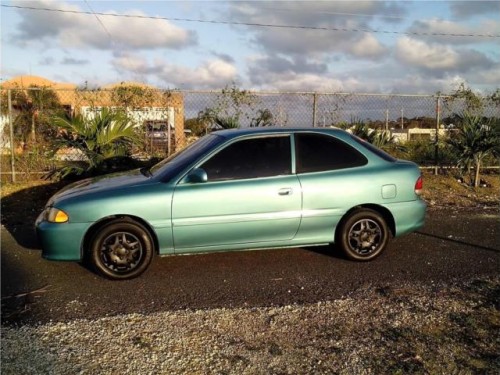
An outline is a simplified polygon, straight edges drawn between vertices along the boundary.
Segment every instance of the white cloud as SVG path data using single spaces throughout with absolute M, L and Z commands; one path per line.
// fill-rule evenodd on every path
M 341 81 L 333 78 L 329 78 L 313 74 L 289 73 L 291 74 L 279 75 L 275 75 L 268 83 L 263 85 L 263 89 L 270 89 L 295 92 L 308 91 L 314 91 L 335 92 L 343 90 L 343 86 Z
M 461 83 L 466 81 L 465 77 L 461 75 L 446 75 L 441 78 L 430 79 L 427 75 L 419 73 L 412 73 L 395 77 L 387 82 L 388 84 L 388 89 L 384 91 L 391 91 L 396 94 L 404 94 L 408 93 L 419 94 L 431 94 L 439 92 L 446 93 L 450 92 Z
M 166 48 L 177 49 L 194 44 L 196 40 L 195 35 L 164 20 L 153 20 L 132 18 L 122 19 L 115 17 L 107 17 L 101 16 L 100 19 L 106 30 L 105 30 L 97 23 L 93 33 L 81 33 L 79 25 L 67 30 L 61 35 L 61 39 L 66 46 L 76 45 L 85 46 L 92 46 L 105 49 L 109 48 L 109 41 L 112 40 L 112 47 L 121 47 L 139 49 L 143 49 Z M 145 14 L 139 11 L 130 11 L 126 14 L 144 16 Z
M 79 65 L 77 66 L 85 65 L 89 64 L 89 60 L 85 59 L 79 59 L 70 57 L 66 57 L 61 60 L 61 64 L 66 65 Z
M 374 85 L 370 84 L 356 76 L 337 76 L 319 67 L 310 66 L 306 71 L 294 69 L 294 66 L 301 65 L 302 61 L 289 61 L 280 57 L 252 56 L 247 61 L 252 89 L 259 90 L 272 90 L 296 92 L 312 91 L 319 92 L 331 92 L 354 91 L 363 92 L 376 90 Z
M 80 48 L 91 47 L 99 49 L 150 49 L 161 48 L 180 49 L 197 43 L 197 37 L 195 33 L 176 26 L 166 20 L 156 20 L 136 18 L 124 18 L 98 15 L 99 20 L 93 15 L 56 12 L 32 11 L 19 11 L 21 19 L 18 30 L 14 34 L 14 39 L 20 43 L 34 42 L 38 43 L 42 40 L 56 41 L 64 48 Z M 82 9 L 72 3 L 61 2 L 56 4 L 52 2 L 42 0 L 35 2 L 22 2 L 21 5 L 42 8 L 55 8 L 67 11 L 82 11 Z M 132 10 L 125 12 L 130 15 L 147 16 L 144 12 Z M 113 9 L 103 13 L 116 13 Z
M 387 48 L 382 45 L 372 34 L 365 34 L 362 39 L 355 43 L 351 45 L 350 51 L 354 56 L 358 57 L 371 58 L 375 58 L 380 57 L 387 53 Z
M 445 75 L 472 72 L 480 70 L 489 69 L 497 63 L 489 58 L 483 53 L 472 49 L 455 49 L 448 45 L 444 45 L 436 43 L 429 43 L 408 37 L 403 37 L 398 40 L 396 44 L 396 58 L 402 63 L 406 64 L 410 67 L 414 67 L 433 75 L 442 77 Z
M 149 63 L 145 58 L 136 55 L 126 54 L 121 54 L 112 61 L 112 64 L 119 73 L 128 75 L 134 80 L 141 79 L 150 81 L 155 80 L 161 81 L 167 86 L 182 89 L 219 89 L 239 79 L 235 65 L 222 59 L 215 59 L 203 62 L 198 66 L 194 68 L 168 63 L 160 59 L 156 59 L 153 63 Z
M 479 1 L 457 1 L 451 2 L 450 7 L 453 15 L 459 17 L 463 18 L 467 18 L 482 14 L 500 14 L 500 3 L 497 1 Z
M 481 35 L 500 35 L 500 21 L 491 19 L 487 20 L 483 20 L 473 26 L 447 20 L 437 19 L 431 19 L 429 20 L 415 21 L 408 30 L 409 32 L 419 34 L 414 37 L 437 42 L 452 44 L 468 44 L 486 42 L 491 42 L 490 38 Z M 460 35 L 468 35 L 466 36 L 454 36 L 449 34 Z M 447 34 L 445 35 L 438 35 L 440 34 Z
M 422 34 L 500 34 L 500 13 L 492 11 L 493 5 L 483 3 L 479 9 L 470 4 L 451 3 L 424 6 L 417 2 L 349 1 L 309 1 L 305 2 L 235 1 L 234 2 L 172 3 L 167 7 L 159 3 L 129 2 L 91 2 L 96 11 L 117 13 L 109 8 L 115 7 L 123 14 L 226 20 L 250 23 L 322 27 L 338 31 L 170 22 L 165 20 L 98 16 L 106 30 L 93 15 L 25 10 L 5 9 L 2 19 L 5 77 L 25 73 L 32 62 L 39 62 L 33 67 L 37 73 L 55 80 L 55 75 L 65 76 L 61 81 L 95 82 L 101 84 L 125 80 L 143 82 L 158 86 L 186 89 L 219 89 L 235 81 L 244 88 L 292 91 L 318 91 L 426 93 L 449 90 L 450 82 L 465 82 L 486 92 L 500 83 L 500 53 L 498 38 L 458 37 Z M 38 1 L 12 0 L 9 4 L 27 6 L 54 8 L 70 11 L 89 11 L 84 2 L 42 0 Z M 413 32 L 420 35 L 402 36 L 340 30 L 376 29 Z M 386 16 L 400 16 L 406 8 L 405 18 L 390 18 Z M 453 20 L 451 10 L 462 18 Z M 198 35 L 203 43 L 196 44 Z M 258 56 L 250 60 L 245 56 Z M 189 29 L 199 29 L 197 34 Z
M 435 44 L 431 45 L 419 40 L 413 39 L 409 37 L 403 37 L 398 40 L 396 46 L 396 55 L 399 60 L 414 66 L 430 69 L 451 69 L 457 66 L 459 56 L 454 50 L 449 47 Z
M 284 74 L 266 74 L 265 81 L 253 86 L 252 89 L 257 90 L 265 90 L 289 92 L 322 92 L 326 93 L 345 92 L 356 92 L 363 93 L 379 91 L 379 83 L 369 82 L 361 77 L 348 76 L 336 77 L 333 74 L 325 75 L 309 73 L 288 73 Z
M 199 66 L 195 68 L 190 68 L 183 66 L 168 64 L 164 66 L 159 76 L 164 82 L 171 84 L 178 88 L 189 89 L 207 89 L 224 87 L 234 81 L 238 79 L 236 67 L 232 64 L 220 59 L 204 62 Z
M 134 72 L 138 74 L 142 74 L 147 73 L 149 68 L 147 60 L 143 57 L 127 53 L 121 53 L 116 57 L 112 60 L 112 64 L 117 70 L 127 72 Z
M 491 86 L 491 79 L 500 79 L 500 70 L 495 71 L 484 71 L 467 75 L 459 74 L 445 74 L 443 77 L 431 79 L 424 73 L 417 72 L 396 77 L 388 81 L 388 86 L 385 92 L 391 92 L 397 94 L 405 94 L 409 93 L 426 95 L 436 93 L 450 93 L 456 90 L 460 85 L 465 83 L 469 87 L 473 87 L 476 92 L 484 94 L 489 94 L 497 88 Z
M 491 85 L 491 83 L 496 83 L 500 82 L 500 64 L 496 64 L 498 65 L 493 66 L 489 69 L 479 70 L 470 73 L 469 79 L 475 83 L 473 84 L 482 85 Z M 499 88 L 497 83 L 496 88 Z
M 253 43 L 271 54 L 282 54 L 293 57 L 302 56 L 317 58 L 330 58 L 334 54 L 346 54 L 365 59 L 378 59 L 382 54 L 384 48 L 372 34 L 367 36 L 354 30 L 370 29 L 370 23 L 374 17 L 346 17 L 346 14 L 358 13 L 365 14 L 376 14 L 390 9 L 396 12 L 401 12 L 399 8 L 390 2 L 374 1 L 337 1 L 333 2 L 307 1 L 295 2 L 231 2 L 229 17 L 235 21 L 275 25 L 303 26 L 307 28 L 258 28 L 254 27 L 244 28 L 240 27 L 236 30 L 244 30 L 246 34 L 254 35 Z M 363 45 L 369 48 L 363 52 Z M 308 29 L 307 27 L 315 27 L 320 29 Z

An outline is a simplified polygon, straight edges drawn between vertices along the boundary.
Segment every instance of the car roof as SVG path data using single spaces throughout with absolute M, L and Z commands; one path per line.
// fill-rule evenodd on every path
M 330 134 L 333 135 L 345 136 L 347 132 L 341 129 L 332 127 L 326 128 L 290 127 L 286 127 L 271 126 L 267 127 L 256 127 L 244 128 L 232 129 L 220 130 L 212 133 L 223 137 L 229 139 L 247 135 L 271 134 L 282 133 L 297 133 L 301 132 Z

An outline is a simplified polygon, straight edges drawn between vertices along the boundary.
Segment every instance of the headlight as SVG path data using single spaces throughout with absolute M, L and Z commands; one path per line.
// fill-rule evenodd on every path
M 47 221 L 54 223 L 63 223 L 68 221 L 69 220 L 69 216 L 63 211 L 54 207 L 49 207 L 46 209 L 46 213 L 45 217 Z

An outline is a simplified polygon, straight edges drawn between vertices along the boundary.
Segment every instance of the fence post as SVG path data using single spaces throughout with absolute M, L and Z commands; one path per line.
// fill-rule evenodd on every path
M 168 116 L 167 117 L 167 157 L 171 155 L 171 143 L 172 145 L 171 138 L 171 131 L 170 122 Z
M 314 93 L 313 96 L 313 113 L 312 126 L 315 127 L 316 127 L 317 115 L 317 93 Z
M 440 95 L 438 94 L 436 98 L 436 125 L 435 146 L 435 150 L 434 161 L 435 167 L 434 174 L 436 175 L 438 174 L 439 160 L 439 141 L 440 119 Z
M 15 153 L 14 136 L 13 125 L 12 106 L 12 102 L 11 91 L 9 88 L 8 93 L 8 108 L 9 126 L 10 136 L 11 168 L 11 177 L 12 183 L 16 183 L 15 168 Z

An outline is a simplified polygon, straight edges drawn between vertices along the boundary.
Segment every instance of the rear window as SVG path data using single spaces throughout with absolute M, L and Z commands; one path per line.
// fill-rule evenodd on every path
M 295 138 L 296 142 L 296 153 L 297 157 L 296 164 L 297 173 L 302 173 L 326 171 L 334 170 L 357 167 L 367 164 L 367 159 L 358 151 L 353 147 L 342 141 L 334 137 L 322 134 L 304 133 L 302 134 L 296 134 Z
M 398 160 L 392 156 L 384 151 L 374 146 L 370 143 L 356 136 L 352 135 L 351 134 L 352 139 L 362 146 L 378 156 L 385 160 L 389 162 L 395 162 Z

